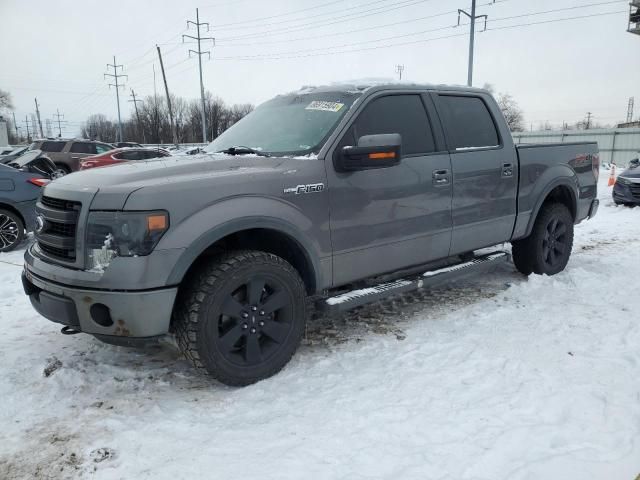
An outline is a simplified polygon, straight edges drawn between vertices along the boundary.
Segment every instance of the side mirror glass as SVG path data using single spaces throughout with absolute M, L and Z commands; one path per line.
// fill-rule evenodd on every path
M 400 134 L 379 134 L 375 135 L 368 135 L 360 137 L 357 142 L 357 146 L 345 146 L 339 153 L 339 158 L 336 166 L 338 170 L 343 172 L 392 167 L 400 163 L 401 159 L 401 138 Z
M 640 166 L 640 159 L 634 159 L 629 162 L 629 168 L 636 168 Z

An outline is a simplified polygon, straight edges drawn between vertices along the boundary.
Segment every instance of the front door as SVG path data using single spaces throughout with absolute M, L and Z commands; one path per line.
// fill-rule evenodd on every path
M 511 138 L 500 138 L 494 116 L 501 115 L 500 111 L 490 112 L 489 103 L 479 94 L 439 93 L 434 96 L 451 155 L 453 178 L 453 200 L 452 207 L 453 229 L 450 256 L 505 242 L 511 238 L 515 222 L 518 169 L 518 164 Z
M 356 146 L 358 137 L 375 134 L 398 133 L 402 139 L 402 161 L 397 165 L 392 167 L 344 173 L 336 172 L 327 158 L 328 186 L 331 190 L 330 201 L 330 222 L 333 251 L 334 286 L 355 280 L 448 256 L 451 237 L 451 200 L 452 196 L 450 159 L 438 135 L 434 136 L 433 123 L 425 105 L 425 99 L 420 93 L 382 94 L 363 103 L 333 154 L 338 155 L 343 146 Z

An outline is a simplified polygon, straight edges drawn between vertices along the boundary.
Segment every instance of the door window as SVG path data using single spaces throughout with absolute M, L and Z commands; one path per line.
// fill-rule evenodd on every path
M 70 153 L 92 154 L 96 154 L 96 150 L 94 144 L 89 143 L 85 142 L 74 142 L 70 149 Z
M 498 133 L 492 117 L 484 101 L 480 97 L 468 96 L 439 95 L 439 109 L 450 150 L 460 150 L 476 148 L 496 147 L 500 145 Z
M 43 144 L 38 148 L 44 152 L 54 153 L 61 152 L 65 146 L 66 142 L 56 141 L 45 141 L 41 143 Z
M 99 155 L 100 154 L 104 153 L 113 149 L 113 147 L 108 145 L 102 144 L 95 144 L 96 151 Z
M 360 114 L 341 142 L 341 146 L 348 145 L 354 145 L 359 137 L 366 135 L 397 133 L 401 135 L 403 155 L 427 154 L 436 150 L 430 122 L 420 96 L 416 94 L 406 94 L 404 95 L 391 95 L 377 98 L 368 104 Z

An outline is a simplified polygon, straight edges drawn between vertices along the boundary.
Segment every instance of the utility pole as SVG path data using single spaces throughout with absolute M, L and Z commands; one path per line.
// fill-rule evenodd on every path
M 630 97 L 629 99 L 626 123 L 630 123 L 633 121 L 634 105 L 634 97 Z
M 197 37 L 182 34 L 183 44 L 186 37 L 197 41 L 198 47 L 197 51 L 190 49 L 189 52 L 189 56 L 193 53 L 198 55 L 200 80 L 202 110 L 201 114 L 202 128 L 203 143 L 207 143 L 206 126 L 205 104 L 202 68 L 202 55 L 207 54 L 211 59 L 211 55 L 210 51 L 203 52 L 201 49 L 201 40 L 211 40 L 215 47 L 215 39 L 212 37 L 201 37 L 200 31 L 200 27 L 206 25 L 207 33 L 209 30 L 209 23 L 199 21 L 199 12 L 196 7 L 196 22 L 187 20 L 187 29 L 191 23 L 196 26 L 197 32 Z
M 475 25 L 477 19 L 484 18 L 485 22 L 484 28 L 486 31 L 487 15 L 476 15 L 476 0 L 472 0 L 471 13 L 469 13 L 461 9 L 458 10 L 458 26 L 460 26 L 460 15 L 463 14 L 467 16 L 470 20 L 470 40 L 469 47 L 468 70 L 468 74 L 467 85 L 471 88 L 473 81 L 474 48 L 475 42 Z M 495 3 L 495 0 L 492 1 Z
M 116 62 L 116 58 L 114 55 L 113 60 L 114 64 L 107 64 L 107 68 L 112 67 L 114 74 L 105 73 L 103 77 L 111 77 L 115 79 L 115 84 L 109 84 L 109 87 L 114 86 L 116 91 L 117 106 L 118 118 L 118 131 L 119 141 L 122 142 L 123 140 L 122 128 L 120 108 L 119 93 L 119 87 L 125 87 L 121 83 L 120 85 L 118 79 L 121 77 L 127 77 L 128 81 L 128 75 L 122 74 L 118 74 L 117 71 L 118 68 L 123 69 L 123 65 L 118 65 Z
M 591 120 L 593 115 L 592 112 L 587 112 L 587 118 L 585 124 L 585 128 L 586 130 L 590 129 L 591 125 Z
M 16 138 L 19 139 L 20 136 L 19 133 L 18 127 L 15 116 L 15 112 L 12 112 L 13 120 L 13 122 L 16 134 Z
M 396 73 L 397 73 L 399 77 L 399 81 L 403 80 L 402 79 L 402 75 L 405 67 L 402 65 L 398 64 L 397 66 L 396 64 Z
M 41 137 L 45 137 L 44 136 L 41 119 L 40 115 L 39 106 L 37 100 L 37 98 L 34 98 L 36 110 L 37 119 L 39 127 L 40 135 Z
M 57 117 L 57 121 L 58 125 L 59 133 L 58 137 L 60 138 L 61 136 L 61 122 L 60 118 L 64 118 L 64 115 L 59 113 L 59 109 L 57 109 L 56 112 L 57 113 L 53 115 L 56 117 Z
M 172 132 L 173 142 L 176 146 L 178 143 L 177 136 L 171 103 L 166 77 L 161 54 L 160 47 L 156 45 L 160 63 L 165 89 L 170 119 L 170 124 Z
M 29 124 L 28 115 L 25 115 L 25 119 L 24 122 L 26 126 L 27 134 L 27 142 L 31 142 L 31 138 L 29 128 Z
M 137 106 L 137 103 L 143 101 L 140 99 L 136 99 L 136 95 L 132 88 L 131 90 L 131 94 L 132 100 L 129 100 L 129 102 L 133 102 L 135 110 L 138 126 L 138 127 L 141 131 L 142 129 L 143 143 L 146 143 L 145 134 L 144 135 L 144 130 L 141 123 Z

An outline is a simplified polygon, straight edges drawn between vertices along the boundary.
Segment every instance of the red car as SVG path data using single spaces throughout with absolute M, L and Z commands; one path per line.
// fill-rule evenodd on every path
M 170 154 L 163 149 L 137 148 L 117 148 L 101 154 L 86 157 L 80 161 L 80 170 L 84 170 L 97 167 L 107 166 L 130 161 L 146 160 L 156 158 L 170 156 Z

